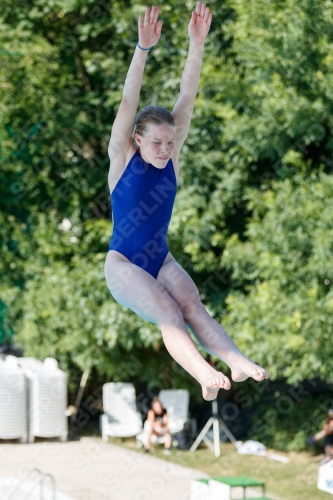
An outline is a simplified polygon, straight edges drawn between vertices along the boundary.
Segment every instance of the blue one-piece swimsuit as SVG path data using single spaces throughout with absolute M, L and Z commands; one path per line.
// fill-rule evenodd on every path
M 111 195 L 111 205 L 113 216 L 113 232 L 108 250 L 114 250 L 122 254 L 132 263 L 140 267 L 156 278 L 163 263 L 168 253 L 167 234 L 177 189 L 177 183 L 172 160 L 170 159 L 165 167 L 161 169 L 157 168 L 143 160 L 139 152 L 136 152 L 126 167 Z

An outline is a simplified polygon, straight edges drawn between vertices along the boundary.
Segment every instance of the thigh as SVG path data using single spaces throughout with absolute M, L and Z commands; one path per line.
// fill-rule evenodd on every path
M 153 431 L 156 435 L 160 435 L 163 434 L 163 426 L 161 426 L 159 422 L 154 422 Z
M 184 307 L 189 300 L 200 301 L 199 294 L 197 287 L 192 279 L 189 275 L 175 259 L 169 253 L 158 274 L 157 279 L 181 308 Z
M 176 303 L 165 289 L 162 284 L 141 268 L 133 264 L 125 257 L 121 254 L 115 251 L 109 251 L 105 263 L 105 276 L 110 292 L 117 302 L 124 306 L 129 308 L 144 319 L 157 324 L 164 319 L 167 314 L 170 318 L 176 316 L 179 309 Z

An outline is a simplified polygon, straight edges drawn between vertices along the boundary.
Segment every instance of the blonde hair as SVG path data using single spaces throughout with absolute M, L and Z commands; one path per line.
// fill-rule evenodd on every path
M 141 109 L 136 117 L 132 134 L 132 140 L 135 148 L 139 151 L 139 147 L 135 141 L 134 134 L 138 133 L 139 135 L 143 136 L 147 130 L 149 124 L 153 124 L 157 125 L 166 124 L 173 126 L 175 126 L 174 119 L 170 111 L 163 107 L 159 106 L 148 105 Z

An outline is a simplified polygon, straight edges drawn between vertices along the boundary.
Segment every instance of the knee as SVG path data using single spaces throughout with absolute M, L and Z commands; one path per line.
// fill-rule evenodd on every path
M 180 307 L 183 315 L 184 321 L 190 323 L 192 319 L 198 315 L 201 311 L 206 311 L 201 301 L 197 288 L 195 291 L 187 295 L 181 303 Z
M 160 315 L 160 319 L 158 323 L 160 327 L 164 323 L 172 324 L 174 326 L 178 326 L 184 322 L 183 315 L 181 310 L 177 303 L 171 297 L 163 301 L 162 308 L 163 308 Z

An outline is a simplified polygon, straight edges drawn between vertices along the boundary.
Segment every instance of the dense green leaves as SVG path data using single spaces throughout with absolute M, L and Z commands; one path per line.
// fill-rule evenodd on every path
M 304 378 L 320 375 L 324 379 L 331 379 L 332 337 L 333 326 L 332 317 L 333 300 L 332 283 L 333 245 L 333 177 L 314 173 L 306 178 L 299 174 L 290 179 L 274 183 L 271 190 L 260 193 L 256 190 L 249 191 L 249 205 L 253 212 L 246 231 L 247 241 L 242 244 L 236 236 L 229 239 L 224 254 L 223 261 L 226 266 L 232 268 L 234 281 L 240 289 L 229 295 L 227 300 L 229 311 L 227 322 L 234 336 L 247 352 L 265 366 L 269 365 L 271 374 L 276 377 L 282 374 L 292 382 L 297 382 Z

